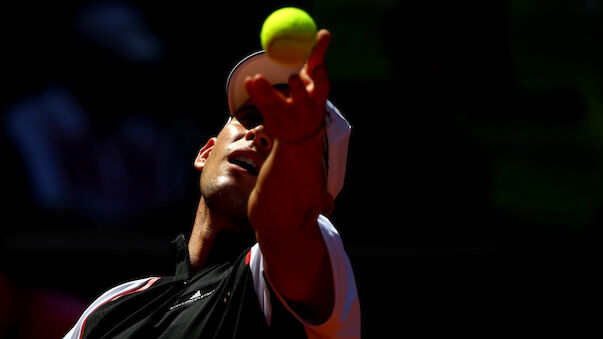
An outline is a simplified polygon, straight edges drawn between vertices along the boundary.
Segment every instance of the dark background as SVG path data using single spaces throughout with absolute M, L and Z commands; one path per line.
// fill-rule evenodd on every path
M 0 103 L 2 122 L 2 226 L 0 236 L 0 338 L 50 338 L 63 336 L 91 300 L 117 283 L 145 276 L 171 274 L 171 241 L 178 233 L 190 231 L 198 198 L 198 174 L 191 165 L 198 150 L 226 121 L 225 77 L 236 62 L 259 47 L 259 33 L 263 19 L 278 7 L 291 4 L 305 9 L 334 36 L 326 61 L 332 83 L 331 99 L 353 125 L 346 182 L 331 219 L 339 229 L 354 268 L 361 302 L 363 338 L 427 337 L 437 333 L 476 336 L 563 333 L 576 338 L 594 323 L 594 255 L 603 215 L 603 190 L 602 3 L 596 0 L 554 1 L 523 0 L 493 1 L 341 1 L 155 2 L 129 1 L 52 2 L 45 4 L 5 2 L 1 5 Z

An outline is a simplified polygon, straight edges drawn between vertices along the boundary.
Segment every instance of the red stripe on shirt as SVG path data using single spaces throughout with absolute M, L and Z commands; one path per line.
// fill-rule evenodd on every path
M 249 265 L 251 257 L 251 250 L 250 250 L 247 255 L 246 257 L 245 264 L 248 265 Z

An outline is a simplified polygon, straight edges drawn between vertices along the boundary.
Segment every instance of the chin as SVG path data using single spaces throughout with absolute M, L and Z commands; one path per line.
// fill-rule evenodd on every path
M 247 214 L 247 207 L 250 194 L 252 189 L 247 187 L 242 187 L 241 183 L 233 178 L 225 176 L 221 176 L 213 180 L 201 180 L 201 193 L 205 200 L 206 204 L 211 211 L 217 212 L 222 215 L 236 219 L 248 219 Z

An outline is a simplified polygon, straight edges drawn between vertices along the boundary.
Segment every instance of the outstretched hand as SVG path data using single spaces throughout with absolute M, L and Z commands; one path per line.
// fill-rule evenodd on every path
M 286 96 L 273 87 L 267 79 L 261 74 L 246 78 L 245 85 L 253 103 L 262 114 L 266 131 L 275 138 L 287 143 L 293 144 L 305 141 L 321 131 L 325 121 L 326 102 L 330 89 L 330 85 L 324 63 L 324 58 L 332 36 L 328 30 L 322 29 L 317 34 L 317 41 L 312 53 L 299 73 L 291 76 L 288 82 L 290 95 Z
M 248 203 L 248 216 L 264 255 L 265 271 L 275 289 L 286 299 L 299 306 L 298 312 L 305 312 L 305 318 L 321 323 L 329 317 L 334 304 L 334 286 L 328 252 L 317 222 L 318 213 L 332 208 L 333 200 L 325 189 L 324 146 L 326 103 L 330 87 L 324 64 L 324 57 L 331 38 L 329 31 L 322 30 L 317 33 L 317 42 L 311 55 L 299 73 L 291 76 L 288 81 L 289 93 L 282 93 L 276 89 L 260 74 L 247 78 L 245 84 L 252 102 L 262 114 L 264 130 L 275 142 L 258 175 L 256 184 L 250 195 Z

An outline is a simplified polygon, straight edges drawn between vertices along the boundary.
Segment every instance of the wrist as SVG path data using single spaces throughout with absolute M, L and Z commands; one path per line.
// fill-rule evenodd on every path
M 300 141 L 294 142 L 290 142 L 277 138 L 274 142 L 273 150 L 275 154 L 275 158 L 286 163 L 289 169 L 289 173 L 299 177 L 314 178 L 310 181 L 318 180 L 315 184 L 321 183 L 322 189 L 326 189 L 326 182 L 328 175 L 328 144 L 326 132 L 326 125 L 323 125 L 319 130 L 310 136 Z M 305 188 L 315 187 L 306 181 Z
M 288 141 L 281 138 L 276 138 L 276 141 L 282 144 L 287 146 L 298 147 L 302 148 L 315 146 L 319 144 L 324 144 L 326 141 L 326 126 L 324 123 L 315 133 L 298 141 Z

